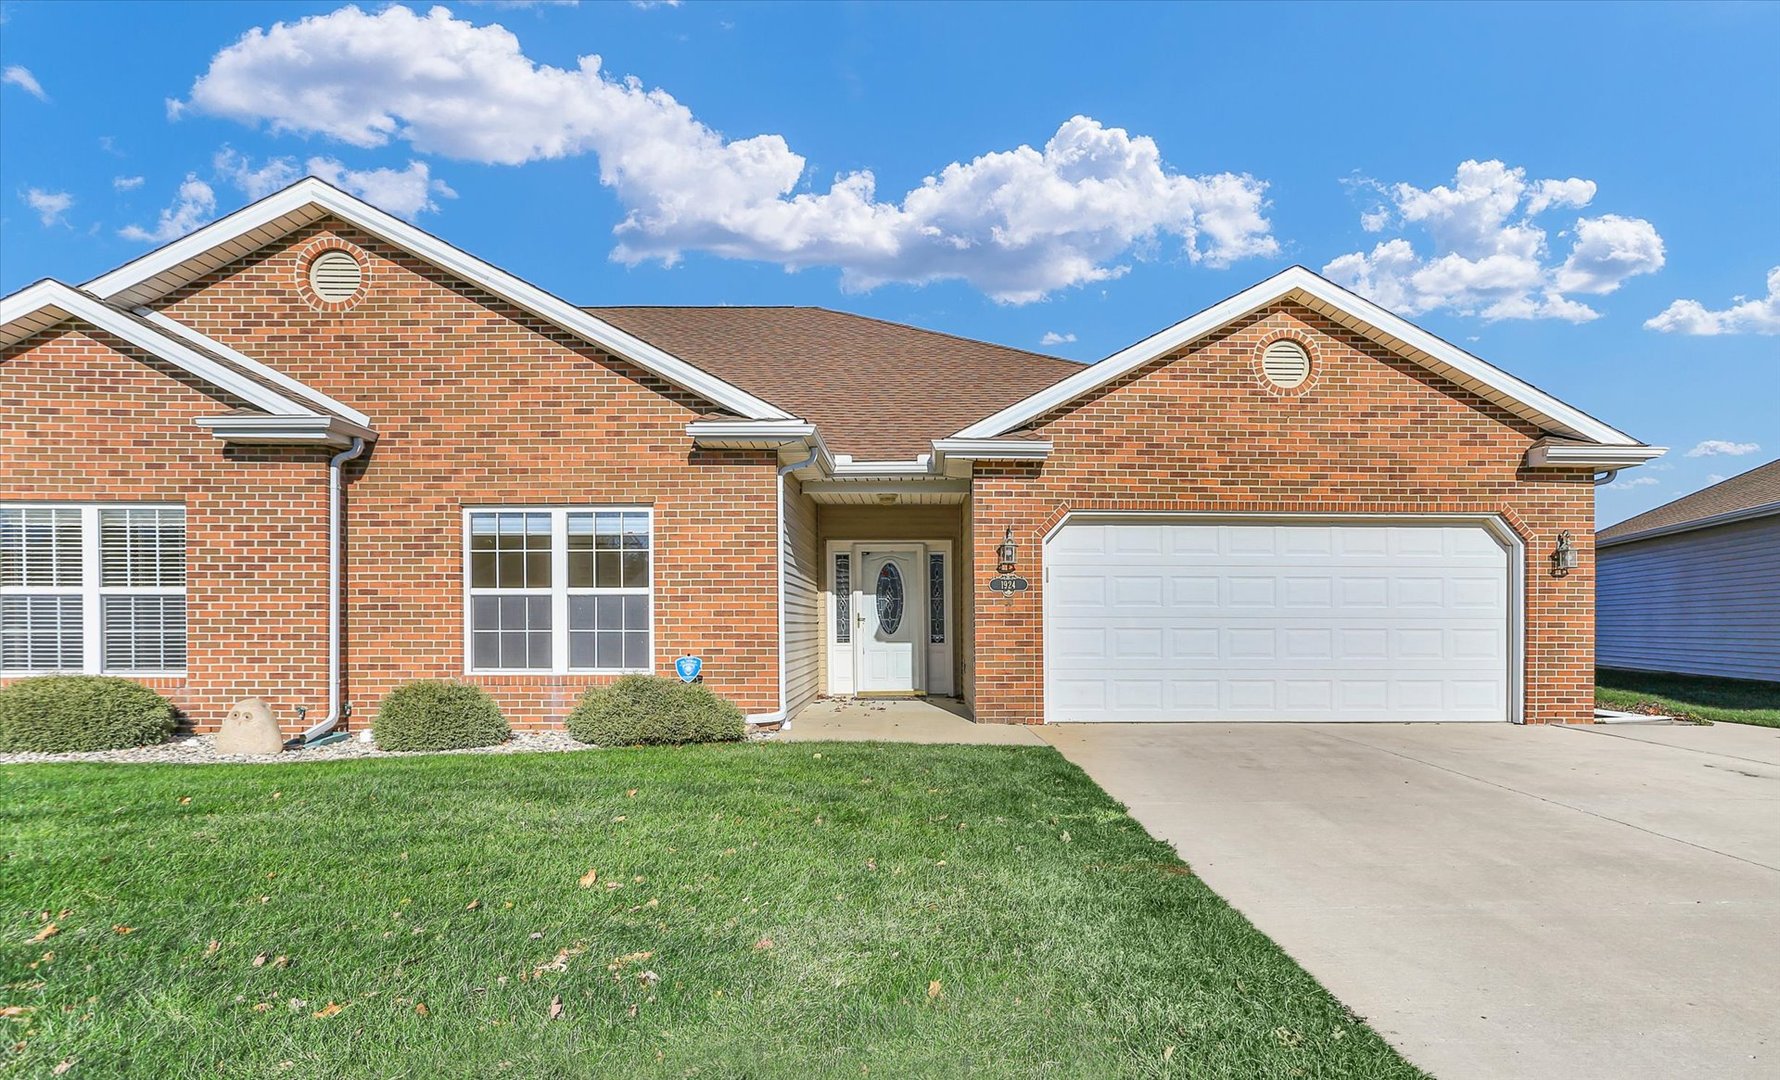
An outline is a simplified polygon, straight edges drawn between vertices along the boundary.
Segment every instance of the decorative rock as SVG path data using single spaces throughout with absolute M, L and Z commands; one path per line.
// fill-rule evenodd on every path
M 236 703 L 224 718 L 216 740 L 216 753 L 223 755 L 277 755 L 282 751 L 283 739 L 266 702 L 258 698 L 247 698 Z

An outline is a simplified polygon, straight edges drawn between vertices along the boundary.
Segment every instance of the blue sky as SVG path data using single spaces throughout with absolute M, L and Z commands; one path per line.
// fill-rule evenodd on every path
M 78 283 L 301 173 L 314 171 L 561 295 L 584 304 L 820 304 L 1086 360 L 1097 359 L 1295 262 L 1323 272 L 1630 433 L 1675 450 L 1600 492 L 1600 521 L 1610 523 L 1775 457 L 1780 440 L 1780 146 L 1779 5 L 1069 6 L 462 3 L 445 5 L 7 3 L 0 12 L 0 291 L 49 275 Z

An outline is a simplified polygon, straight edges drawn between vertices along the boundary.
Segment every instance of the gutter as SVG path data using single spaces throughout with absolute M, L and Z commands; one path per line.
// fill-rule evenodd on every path
M 366 444 L 364 438 L 354 436 L 346 449 L 330 458 L 329 465 L 328 634 L 328 674 L 329 710 L 326 717 L 303 733 L 299 745 L 313 744 L 333 730 L 342 717 L 341 682 L 342 607 L 341 594 L 341 550 L 343 527 L 343 466 L 363 454 Z

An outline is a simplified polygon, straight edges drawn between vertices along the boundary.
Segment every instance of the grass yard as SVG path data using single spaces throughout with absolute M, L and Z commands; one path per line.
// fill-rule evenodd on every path
M 1780 684 L 1699 676 L 1661 674 L 1601 669 L 1597 671 L 1596 702 L 1606 708 L 1631 710 L 1640 705 L 1649 704 L 1679 718 L 1780 727 Z
M 0 962 L 6 1018 L 0 1075 L 83 1077 L 930 1077 L 965 1076 L 1334 1078 L 1422 1076 L 1197 879 L 1073 766 L 1049 749 L 760 743 L 741 746 L 258 766 L 45 765 L 1 767 Z

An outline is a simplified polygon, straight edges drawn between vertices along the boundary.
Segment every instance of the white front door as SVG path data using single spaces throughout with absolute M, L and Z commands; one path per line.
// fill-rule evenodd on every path
M 923 673 L 926 615 L 922 545 L 863 545 L 856 550 L 854 562 L 860 572 L 854 589 L 855 637 L 858 652 L 857 693 L 912 693 L 920 687 Z

